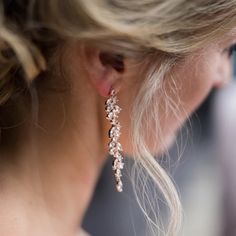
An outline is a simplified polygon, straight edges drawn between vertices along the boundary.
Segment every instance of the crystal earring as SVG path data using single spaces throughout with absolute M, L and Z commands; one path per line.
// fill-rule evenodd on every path
M 122 109 L 116 104 L 118 101 L 116 94 L 117 95 L 116 91 L 113 88 L 110 93 L 110 97 L 106 100 L 105 105 L 105 109 L 107 113 L 107 114 L 106 118 L 110 121 L 111 125 L 111 127 L 108 134 L 110 139 L 111 139 L 108 145 L 109 149 L 109 154 L 113 156 L 112 168 L 114 172 L 116 183 L 116 188 L 118 192 L 122 192 L 123 190 L 123 184 L 121 180 L 121 175 L 122 177 L 121 170 L 123 169 L 124 165 L 123 160 L 123 156 L 121 152 L 123 151 L 121 144 L 118 142 L 121 132 L 120 133 L 121 127 L 120 122 L 118 122 L 118 115 Z

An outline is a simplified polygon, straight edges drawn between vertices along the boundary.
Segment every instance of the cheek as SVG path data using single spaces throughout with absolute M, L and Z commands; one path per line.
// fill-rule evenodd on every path
M 177 130 L 181 127 L 186 120 L 199 106 L 205 99 L 211 90 L 217 78 L 218 74 L 217 70 L 218 66 L 219 58 L 215 56 L 211 57 L 199 57 L 191 59 L 175 68 L 171 73 L 165 80 L 164 85 L 168 98 L 163 94 L 163 101 L 164 105 L 162 110 L 162 114 L 166 114 L 161 121 L 162 131 L 166 136 L 167 143 L 172 143 L 167 140 L 170 140 L 174 138 Z M 210 60 L 210 58 L 214 58 L 214 60 Z
M 179 95 L 181 104 L 183 109 L 189 114 L 195 110 L 203 101 L 207 96 L 211 90 L 217 78 L 217 62 L 215 61 L 206 60 L 204 57 L 200 59 L 191 61 L 185 66 L 185 69 L 181 69 L 180 71 L 176 73 L 176 78 L 177 82 L 181 87 L 177 96 Z
M 176 136 L 176 132 L 191 114 L 204 100 L 207 97 L 219 75 L 218 69 L 220 61 L 220 56 L 209 52 L 203 56 L 197 56 L 186 60 L 186 62 L 179 64 L 170 74 L 166 76 L 162 90 L 157 96 L 159 97 L 159 122 L 161 129 L 161 139 L 156 143 L 152 143 L 157 138 L 153 138 L 158 134 L 152 132 L 152 125 L 149 124 L 150 130 L 145 130 L 148 136 L 146 139 L 150 149 L 156 154 L 162 153 L 166 149 L 171 146 Z M 124 106 L 121 116 L 123 127 L 123 135 L 121 135 L 121 142 L 126 153 L 132 155 L 132 145 L 129 141 L 130 123 L 127 119 L 130 109 L 130 107 Z M 122 104 L 127 104 L 127 101 L 132 101 L 133 98 L 129 98 L 125 97 L 124 100 L 120 98 Z M 132 89 L 127 92 L 130 96 Z

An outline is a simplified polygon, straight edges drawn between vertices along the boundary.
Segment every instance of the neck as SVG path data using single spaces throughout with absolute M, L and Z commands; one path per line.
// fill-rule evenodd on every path
M 80 224 L 93 192 L 98 177 L 106 157 L 106 153 L 104 149 L 104 127 L 100 119 L 106 116 L 102 112 L 103 101 L 99 100 L 96 96 L 84 89 L 79 91 L 71 91 L 68 97 L 64 98 L 62 94 L 47 98 L 44 93 L 44 103 L 40 104 L 39 110 L 45 112 L 40 115 L 38 123 L 33 125 L 27 124 L 22 130 L 20 140 L 22 140 L 17 151 L 10 154 L 16 156 L 17 165 L 6 165 L 5 170 L 1 172 L 0 177 L 6 180 L 5 185 L 8 190 L 4 193 L 8 199 L 14 200 L 6 205 L 4 201 L 0 201 L 0 207 L 14 203 L 14 206 L 19 203 L 20 212 L 15 211 L 15 215 L 23 211 L 26 218 L 26 223 L 32 225 L 32 230 L 41 230 L 47 227 L 54 230 L 58 229 L 60 234 L 56 231 L 49 235 L 70 235 L 69 230 L 76 232 L 76 229 Z M 86 98 L 81 103 L 78 96 Z M 42 235 L 47 235 L 43 230 Z M 91 94 L 89 98 L 86 94 Z M 18 218 L 23 218 L 20 214 Z

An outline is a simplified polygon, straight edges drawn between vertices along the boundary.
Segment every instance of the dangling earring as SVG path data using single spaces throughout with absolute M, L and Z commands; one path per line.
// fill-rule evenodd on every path
M 105 105 L 105 109 L 107 113 L 107 117 L 106 117 L 110 122 L 112 126 L 111 127 L 108 134 L 110 139 L 111 139 L 108 145 L 109 149 L 109 154 L 113 156 L 114 160 L 113 158 L 112 168 L 114 172 L 116 183 L 116 188 L 118 192 L 122 192 L 123 190 L 123 184 L 121 180 L 121 169 L 123 169 L 124 165 L 123 161 L 123 157 L 121 153 L 123 150 L 121 145 L 118 141 L 119 138 L 121 133 L 120 131 L 121 127 L 120 122 L 118 122 L 118 115 L 122 109 L 116 104 L 118 101 L 116 94 L 117 94 L 115 90 L 113 88 L 110 93 L 110 97 L 106 100 Z

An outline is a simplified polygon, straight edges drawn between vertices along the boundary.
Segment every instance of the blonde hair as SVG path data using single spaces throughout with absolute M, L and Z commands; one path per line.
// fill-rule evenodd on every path
M 163 84 L 164 78 L 178 61 L 207 44 L 219 38 L 236 26 L 236 0 L 219 0 L 215 1 L 209 0 L 144 0 L 140 1 L 134 0 L 72 0 L 68 1 L 60 0 L 28 0 L 28 8 L 21 8 L 26 12 L 17 14 L 4 14 L 4 8 L 1 9 L 0 20 L 0 102 L 2 106 L 11 100 L 19 89 L 19 82 L 15 80 L 16 76 L 23 83 L 28 84 L 46 68 L 46 64 L 50 62 L 50 50 L 41 50 L 50 47 L 47 45 L 58 45 L 65 40 L 70 39 L 92 43 L 105 50 L 135 58 L 142 64 L 142 68 L 146 75 L 134 101 L 132 113 L 132 139 L 134 146 L 136 165 L 132 173 L 132 179 L 139 182 L 138 186 L 142 196 L 146 196 L 150 189 L 146 176 L 148 174 L 161 192 L 167 204 L 169 211 L 169 222 L 163 235 L 176 236 L 180 229 L 182 217 L 182 210 L 177 191 L 170 177 L 153 156 L 146 143 L 144 130 L 151 124 L 156 137 L 156 143 L 162 142 L 162 136 L 159 121 L 160 112 L 158 104 L 161 98 L 166 97 L 166 112 L 172 111 L 178 119 L 176 104 L 166 94 Z M 137 199 L 150 225 L 150 234 L 157 235 L 161 224 L 155 211 L 155 202 L 137 195 Z M 144 199 L 151 207 L 153 219 L 148 213 L 142 202 Z M 16 0 L 15 3 L 20 9 L 22 1 Z M 160 95 L 156 97 L 157 91 Z

